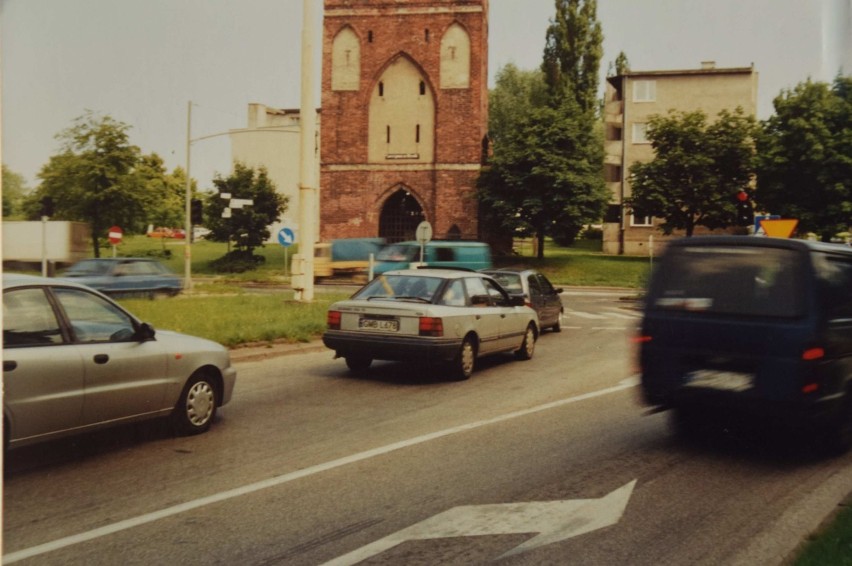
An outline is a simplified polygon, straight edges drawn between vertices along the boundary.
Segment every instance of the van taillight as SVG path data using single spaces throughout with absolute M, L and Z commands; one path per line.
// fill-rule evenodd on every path
M 329 329 L 335 330 L 339 330 L 341 326 L 341 311 L 328 311 L 327 316 L 327 325 Z
M 815 348 L 810 348 L 804 351 L 802 355 L 802 359 L 806 361 L 810 361 L 820 359 L 825 356 L 825 352 L 823 348 L 819 347 L 813 347 Z
M 441 318 L 431 317 L 420 317 L 419 322 L 419 336 L 426 336 L 439 337 L 443 336 L 443 323 Z

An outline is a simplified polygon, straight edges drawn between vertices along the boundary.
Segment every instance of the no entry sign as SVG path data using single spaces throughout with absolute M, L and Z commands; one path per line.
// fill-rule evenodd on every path
M 121 228 L 117 226 L 114 226 L 109 229 L 108 233 L 108 237 L 109 241 L 112 245 L 116 245 L 121 242 L 123 233 Z

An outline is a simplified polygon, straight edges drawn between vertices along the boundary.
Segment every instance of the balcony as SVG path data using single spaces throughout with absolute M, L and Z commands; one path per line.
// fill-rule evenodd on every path
M 623 121 L 623 115 L 624 103 L 620 100 L 606 102 L 604 109 L 604 118 L 606 123 L 614 123 L 621 124 Z

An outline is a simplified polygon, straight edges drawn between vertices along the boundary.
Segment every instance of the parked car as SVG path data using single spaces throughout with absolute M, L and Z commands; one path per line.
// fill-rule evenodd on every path
M 555 288 L 546 276 L 533 269 L 512 268 L 482 270 L 482 272 L 490 275 L 505 289 L 511 294 L 519 294 L 523 296 L 527 305 L 534 309 L 538 314 L 540 326 L 544 328 L 550 328 L 555 332 L 560 332 L 564 308 L 560 296 L 563 292 L 563 288 Z
M 133 421 L 170 416 L 180 434 L 195 434 L 207 431 L 214 419 L 217 409 L 231 400 L 236 377 L 227 349 L 215 342 L 170 331 L 156 331 L 102 294 L 72 282 L 23 275 L 3 274 L 3 397 L 5 446 L 12 448 L 59 437 Z
M 354 371 L 365 371 L 374 359 L 405 361 L 448 365 L 452 378 L 463 380 L 471 377 L 477 358 L 501 352 L 514 352 L 519 359 L 531 359 L 539 332 L 538 318 L 535 311 L 525 305 L 521 296 L 512 297 L 489 275 L 469 271 L 441 269 L 393 270 L 377 277 L 348 299 L 332 304 L 328 311 L 327 330 L 323 336 L 324 344 L 346 360 L 347 366 Z
M 182 290 L 181 280 L 165 266 L 157 260 L 142 258 L 99 258 L 81 260 L 65 271 L 62 277 L 90 287 L 111 296 L 128 295 L 144 295 L 152 298 L 157 295 L 166 296 L 175 296 Z
M 185 239 L 186 233 L 184 229 L 178 228 L 157 227 L 149 230 L 146 234 L 146 236 L 151 238 L 172 239 Z
M 808 431 L 810 440 L 839 450 L 852 446 L 852 249 L 846 246 L 775 238 L 733 237 L 694 237 L 671 242 L 658 262 L 647 292 L 641 331 L 638 339 L 642 389 L 646 403 L 657 409 L 673 409 L 676 428 L 685 433 L 701 428 L 704 417 L 740 413 L 790 425 L 798 431 Z
M 423 247 L 423 264 L 434 267 L 463 268 L 474 270 L 486 269 L 492 267 L 490 246 L 484 242 L 462 241 L 451 241 L 433 240 L 426 243 Z M 410 241 L 386 245 L 377 255 L 374 273 L 379 274 L 393 270 L 410 268 L 411 264 L 420 262 L 421 246 L 418 242 Z

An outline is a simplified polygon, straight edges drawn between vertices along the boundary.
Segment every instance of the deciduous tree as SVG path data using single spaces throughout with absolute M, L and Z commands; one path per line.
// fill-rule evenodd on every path
M 706 114 L 702 111 L 684 112 L 671 112 L 666 116 L 653 116 L 648 124 L 648 134 L 655 156 L 648 163 L 635 163 L 630 167 L 632 196 L 625 201 L 635 212 L 664 219 L 660 227 L 665 234 L 671 234 L 675 229 L 684 230 L 687 236 L 692 236 L 696 226 L 704 226 L 711 229 L 728 227 L 736 223 L 736 195 L 741 191 L 752 194 L 751 184 L 754 168 L 754 145 L 755 120 L 738 108 L 735 112 L 721 111 L 714 122 L 708 123 Z
M 799 220 L 799 230 L 813 232 L 826 241 L 839 232 L 849 230 L 852 225 L 852 76 L 837 77 L 833 85 L 809 80 L 779 94 L 774 101 L 775 114 L 763 123 L 757 142 L 759 157 L 756 199 L 767 212 Z
M 255 248 L 263 246 L 270 236 L 269 226 L 278 220 L 280 216 L 287 209 L 288 198 L 278 193 L 265 168 L 261 167 L 257 170 L 240 163 L 235 163 L 233 173 L 227 178 L 217 175 L 213 182 L 217 192 L 208 196 L 205 203 L 205 224 L 211 231 L 207 238 L 214 241 L 235 243 L 238 254 L 251 257 Z M 231 209 L 229 218 L 223 218 L 222 214 L 230 201 L 220 196 L 224 194 L 230 194 L 230 198 L 251 199 L 253 204 L 244 207 Z

